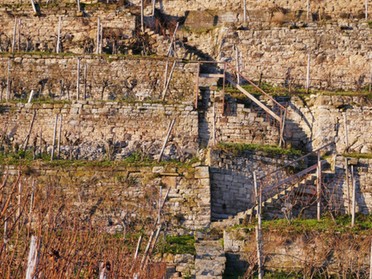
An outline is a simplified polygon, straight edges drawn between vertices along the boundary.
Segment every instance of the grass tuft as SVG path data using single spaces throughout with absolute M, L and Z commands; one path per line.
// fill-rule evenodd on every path
M 157 246 L 157 252 L 163 254 L 188 254 L 195 255 L 196 253 L 194 243 L 195 245 L 195 240 L 193 236 L 189 235 L 183 235 L 179 236 L 166 236 L 165 241 L 164 240 L 159 242 Z
M 298 156 L 302 155 L 302 151 L 294 149 L 289 149 L 281 148 L 277 146 L 269 145 L 252 144 L 238 143 L 219 143 L 214 149 L 232 152 L 237 155 L 237 154 L 242 153 L 246 151 L 258 151 L 262 152 L 266 155 L 268 156 L 287 155 L 291 155 Z

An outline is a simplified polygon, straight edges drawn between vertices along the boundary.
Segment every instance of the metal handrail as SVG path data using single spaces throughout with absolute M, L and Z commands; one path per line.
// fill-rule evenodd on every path
M 268 173 L 263 176 L 257 179 L 261 181 L 263 181 L 262 180 L 270 175 L 271 175 L 281 170 L 282 170 L 287 167 L 292 165 L 297 162 L 306 158 L 313 154 L 318 152 L 323 149 L 335 143 L 336 142 L 331 142 L 327 144 L 326 144 L 315 150 L 308 153 L 309 154 L 304 155 L 299 158 L 296 159 L 273 171 Z
M 300 179 L 304 176 L 315 170 L 319 167 L 318 163 L 315 164 L 295 174 L 291 175 L 291 176 L 280 181 L 276 183 L 270 185 L 262 189 L 262 194 L 266 194 L 267 193 L 271 190 L 276 189 L 288 183 L 292 183 L 295 179 Z M 326 163 L 326 160 L 319 161 L 322 165 Z
M 227 64 L 231 70 L 232 69 L 236 74 L 238 74 L 242 77 L 250 84 L 253 86 L 264 95 L 267 97 L 277 105 L 282 111 L 286 111 L 286 108 L 283 106 L 262 89 L 258 86 L 252 81 L 246 77 L 239 71 L 239 72 L 233 67 L 228 63 Z

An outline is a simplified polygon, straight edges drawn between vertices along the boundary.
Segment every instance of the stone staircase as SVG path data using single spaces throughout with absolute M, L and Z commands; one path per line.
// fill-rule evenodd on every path
M 291 199 L 307 199 L 303 196 L 312 196 L 316 195 L 317 174 L 312 173 L 308 173 L 303 179 L 287 187 L 280 186 L 275 190 L 279 191 L 273 195 L 269 195 L 262 201 L 261 205 L 264 210 L 264 214 L 274 218 L 277 217 L 282 217 L 284 209 L 285 210 L 291 211 L 292 209 Z M 250 208 L 246 211 L 239 213 L 234 217 L 236 224 L 241 224 L 246 222 L 253 218 L 257 211 L 259 205 L 255 205 L 254 207 Z M 280 208 L 277 207 L 279 202 Z
M 279 146 L 283 146 L 285 141 L 284 138 L 284 129 L 286 118 L 286 108 L 283 106 L 272 97 L 259 87 L 252 81 L 248 78 L 244 76 L 241 72 L 237 71 L 231 64 L 227 64 L 227 68 L 231 73 L 235 73 L 238 77 L 239 76 L 249 84 L 259 91 L 267 101 L 265 103 L 258 99 L 239 84 L 233 77 L 229 72 L 225 73 L 226 80 L 233 86 L 250 99 L 254 103 L 263 110 L 275 121 L 277 121 L 277 125 L 280 133 Z
M 196 279 L 222 279 L 225 268 L 226 258 L 223 246 L 219 240 L 200 240 L 195 245 L 196 252 L 195 267 L 195 271 Z
M 308 207 L 310 211 L 312 206 L 314 206 L 317 200 L 317 195 L 318 175 L 321 174 L 322 182 L 334 176 L 334 172 L 331 168 L 329 163 L 325 160 L 318 160 L 318 156 L 312 156 L 333 143 L 331 143 L 321 147 L 313 152 L 308 154 L 265 176 L 258 179 L 258 185 L 262 187 L 261 198 L 261 205 L 263 210 L 263 214 L 268 218 L 280 218 L 287 217 L 294 213 L 302 216 L 303 210 Z M 241 224 L 248 222 L 255 216 L 258 208 L 258 203 L 256 203 L 246 210 L 240 212 L 233 216 L 230 216 L 226 219 L 220 220 L 211 225 L 213 227 L 222 228 L 234 225 Z M 309 166 L 290 176 L 278 179 L 275 178 L 277 171 L 281 170 L 285 167 L 305 159 Z M 320 190 L 326 195 L 327 188 L 323 184 Z M 314 212 L 308 216 L 313 218 Z
M 261 100 L 248 93 L 248 97 L 243 103 L 239 103 L 236 98 L 232 97 L 228 94 L 224 94 L 224 90 L 219 90 L 217 85 L 220 85 L 222 78 L 224 81 L 224 75 L 220 73 L 220 69 L 214 64 L 206 61 L 206 65 L 201 62 L 198 88 L 198 98 L 199 126 L 203 128 L 200 132 L 201 138 L 200 140 L 202 148 L 220 142 L 228 142 L 251 143 L 274 145 L 280 141 L 280 125 L 278 125 L 278 120 L 283 121 L 271 108 L 272 106 L 265 100 Z M 276 120 L 271 116 L 275 114 Z M 267 114 L 268 110 L 272 115 Z

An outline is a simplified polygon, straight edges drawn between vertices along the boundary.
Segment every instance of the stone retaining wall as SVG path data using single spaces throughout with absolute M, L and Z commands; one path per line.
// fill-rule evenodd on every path
M 277 156 L 274 158 L 267 156 L 260 152 L 240 152 L 236 153 L 219 150 L 212 150 L 210 156 L 211 190 L 211 197 L 212 219 L 217 220 L 227 218 L 252 207 L 255 201 L 253 172 L 256 172 L 257 179 L 279 168 L 284 164 L 291 160 L 288 156 Z M 286 170 L 284 169 L 278 173 L 278 177 L 282 176 L 286 177 Z M 268 183 L 261 186 L 270 185 Z
M 149 167 L 126 167 L 122 166 L 106 167 L 96 167 L 88 166 L 84 167 L 64 166 L 62 161 L 62 166 L 56 166 L 31 165 L 23 172 L 22 181 L 25 191 L 31 187 L 31 181 L 35 179 L 35 190 L 45 192 L 50 191 L 52 197 L 61 202 L 61 206 L 69 207 L 71 214 L 76 214 L 83 222 L 89 219 L 90 224 L 106 228 L 107 232 L 113 233 L 125 230 L 124 225 L 133 226 L 139 222 L 144 222 L 148 219 L 155 224 L 158 213 L 159 187 L 162 186 L 162 198 L 164 199 L 166 192 L 170 189 L 161 218 L 169 228 L 175 232 L 179 229 L 184 230 L 195 230 L 207 228 L 210 222 L 210 191 L 208 167 L 202 166 L 194 167 L 173 167 L 168 165 Z M 1 166 L 0 171 L 10 174 L 9 181 L 18 174 L 18 167 Z
M 285 137 L 288 143 L 296 146 L 305 148 L 309 151 L 314 150 L 324 145 L 334 141 L 336 144 L 335 149 L 336 153 L 354 152 L 359 153 L 372 153 L 372 140 L 370 134 L 372 127 L 372 103 L 368 97 L 358 96 L 343 96 L 309 95 L 304 98 L 292 97 L 288 107 L 287 121 L 286 126 Z M 347 129 L 347 138 L 345 132 Z M 348 145 L 345 144 L 347 139 Z M 345 119 L 347 124 L 345 127 Z
M 231 100 L 228 102 L 222 102 L 222 97 L 216 92 L 212 92 L 210 99 L 207 95 L 202 97 L 207 98 L 208 104 L 205 111 L 199 111 L 199 124 L 201 144 L 202 147 L 208 146 L 212 146 L 216 143 L 220 142 L 241 143 L 252 143 L 270 145 L 277 145 L 279 142 L 279 132 L 278 123 L 273 120 L 268 120 L 269 117 L 251 109 L 242 104 L 237 103 L 236 99 Z
M 283 231 L 269 231 L 265 230 L 263 234 L 263 254 L 265 257 L 265 262 L 264 267 L 266 271 L 278 271 L 291 273 L 295 272 L 299 272 L 307 278 L 312 276 L 317 272 L 321 273 L 327 270 L 329 274 L 347 274 L 353 277 L 361 276 L 366 278 L 369 271 L 370 243 L 368 232 L 358 234 L 347 232 L 327 232 L 309 231 L 300 233 L 293 231 L 288 231 L 284 229 Z M 256 254 L 256 243 L 254 229 L 250 230 L 243 228 L 224 232 L 224 247 L 228 261 L 226 269 L 227 271 L 226 275 L 230 275 L 230 272 L 243 272 L 247 270 L 248 266 L 257 263 L 254 261 Z
M 364 214 L 371 214 L 372 210 L 372 159 L 366 159 L 348 158 L 348 182 L 346 178 L 346 166 L 345 161 L 347 157 L 341 156 L 337 156 L 335 162 L 335 172 L 338 178 L 336 181 L 332 181 L 337 190 L 334 194 L 337 198 L 338 204 L 335 205 L 336 209 L 343 213 L 351 212 L 352 200 L 352 189 L 351 166 L 354 168 L 354 176 L 356 188 L 356 212 L 360 212 Z
M 106 57 L 82 56 L 80 60 L 79 83 L 79 99 L 118 100 L 134 101 L 139 100 L 161 101 L 162 100 L 175 102 L 192 101 L 194 95 L 197 64 L 191 64 L 177 62 L 167 91 L 164 93 L 165 78 L 169 77 L 173 62 L 159 59 L 128 57 Z M 0 99 L 5 100 L 8 83 L 10 91 L 10 99 L 17 98 L 27 98 L 32 89 L 38 97 L 65 100 L 73 100 L 77 98 L 77 70 L 79 57 L 74 57 L 66 55 L 37 55 L 26 54 L 24 55 L 4 56 L 0 57 L 0 76 L 1 86 Z M 169 74 L 165 77 L 165 68 Z M 10 70 L 8 74 L 8 65 Z
M 186 6 L 184 1 L 180 0 L 165 0 L 157 3 L 157 7 L 162 7 L 167 14 L 176 15 L 183 15 L 186 11 L 201 10 L 238 10 L 242 12 L 243 8 L 243 1 L 239 0 L 226 1 L 224 0 L 214 0 L 204 1 L 202 0 L 188 1 Z M 319 10 L 332 14 L 352 13 L 356 16 L 364 11 L 364 1 L 354 0 L 347 1 L 345 0 L 337 1 L 339 0 L 333 0 L 329 1 L 310 1 L 310 8 L 313 13 Z M 263 10 L 278 7 L 291 10 L 300 11 L 306 11 L 307 7 L 307 0 L 293 0 L 289 1 L 285 0 L 275 0 L 277 1 L 269 0 L 260 1 L 252 0 L 247 0 L 247 10 Z M 28 4 L 28 2 L 24 0 L 1 0 L 0 4 Z M 76 1 L 68 0 L 63 0 L 59 2 L 74 4 Z M 95 0 L 92 1 L 89 0 L 80 2 L 90 4 L 98 2 Z M 140 4 L 140 0 L 131 0 L 130 2 L 136 5 Z M 48 2 L 45 0 L 41 0 L 37 2 L 44 6 Z M 52 4 L 56 1 L 48 1 Z
M 201 0 L 189 1 L 186 6 L 183 0 L 167 0 L 161 2 L 161 5 L 167 14 L 176 15 L 183 15 L 186 11 L 205 10 L 239 11 L 242 18 L 243 8 L 243 1 L 239 0 L 226 1 L 224 0 L 213 0 L 205 1 Z M 359 14 L 363 14 L 364 8 L 364 1 L 354 0 L 348 1 L 344 0 L 340 1 L 336 0 L 330 1 L 310 1 L 310 11 L 314 13 L 320 11 L 331 14 L 333 16 L 339 16 L 346 13 L 352 13 L 356 18 Z M 251 0 L 247 0 L 247 10 L 267 10 L 279 8 L 296 11 L 302 11 L 306 13 L 307 7 L 307 0 L 293 0 L 289 1 L 285 0 L 279 0 L 271 1 L 267 0 L 261 1 Z M 140 1 L 138 0 L 131 0 L 132 3 L 139 5 Z M 15 0 L 6 0 L 10 2 Z
M 310 53 L 310 84 L 311 88 L 338 89 L 359 89 L 371 83 L 370 70 L 371 59 L 370 55 L 371 29 L 366 25 L 352 25 L 348 27 L 338 25 L 320 26 L 296 29 L 292 29 L 279 27 L 262 30 L 226 31 L 226 35 L 221 43 L 220 50 L 220 59 L 232 59 L 233 65 L 236 63 L 234 45 L 239 49 L 239 61 L 242 73 L 250 79 L 257 80 L 262 79 L 270 83 L 293 87 L 298 86 L 305 88 L 308 62 L 308 53 Z
M 103 30 L 103 39 L 102 43 L 104 48 L 112 48 L 112 44 L 109 39 L 115 39 L 122 42 L 122 46 L 116 44 L 116 50 L 121 47 L 127 49 L 120 49 L 120 53 L 132 53 L 127 48 L 129 41 L 128 39 L 132 38 L 136 26 L 135 17 L 128 12 L 100 11 L 85 17 L 79 17 L 69 13 L 70 11 L 61 9 L 54 14 L 47 14 L 42 17 L 36 17 L 29 13 L 0 11 L 0 48 L 1 52 L 12 51 L 13 32 L 16 31 L 15 51 L 33 51 L 56 52 L 59 17 L 61 18 L 61 39 L 60 52 L 81 53 L 92 53 L 96 51 L 97 43 L 97 21 L 99 17 Z
M 73 104 L 6 104 L 0 105 L 0 116 L 2 143 L 3 148 L 9 146 L 23 146 L 35 110 L 36 115 L 28 143 L 28 148 L 35 147 L 37 152 L 41 151 L 45 152 L 50 151 L 53 140 L 53 133 L 56 114 L 62 116 L 61 149 L 62 157 L 66 158 L 98 160 L 109 159 L 122 159 L 135 152 L 142 153 L 146 156 L 158 156 L 162 147 L 171 120 L 175 118 L 175 123 L 164 154 L 164 158 L 182 159 L 189 158 L 196 155 L 198 148 L 198 122 L 197 113 L 191 105 L 165 105 L 146 103 L 126 104 L 114 102 L 100 103 L 81 101 Z

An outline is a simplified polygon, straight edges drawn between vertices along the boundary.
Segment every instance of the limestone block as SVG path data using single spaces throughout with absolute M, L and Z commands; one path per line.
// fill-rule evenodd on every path
M 194 177 L 198 179 L 208 178 L 210 177 L 209 174 L 209 167 L 207 166 L 198 166 L 200 167 L 196 167 L 195 170 Z

